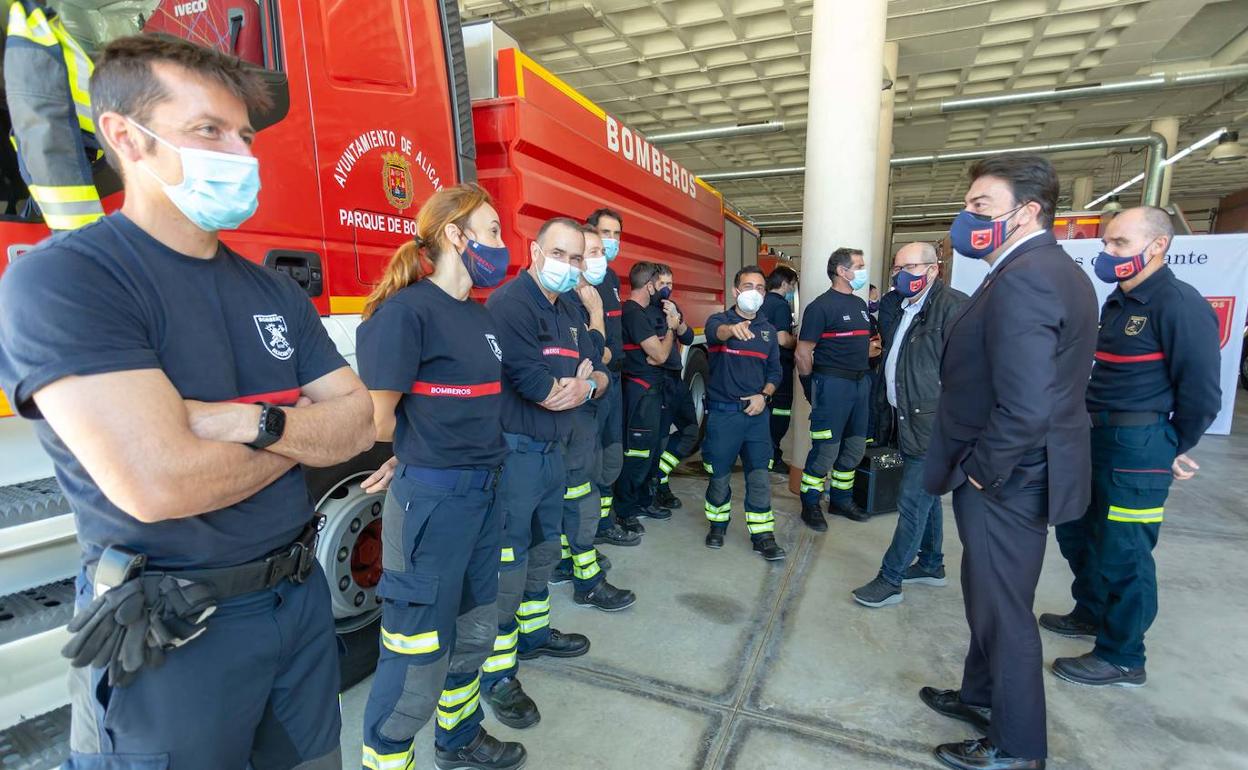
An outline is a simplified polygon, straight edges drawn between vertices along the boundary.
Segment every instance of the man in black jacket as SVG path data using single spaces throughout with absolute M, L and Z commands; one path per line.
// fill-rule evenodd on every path
M 880 304 L 879 325 L 885 357 L 875 395 L 883 435 L 892 434 L 889 443 L 900 448 L 904 463 L 898 507 L 899 515 L 894 535 L 876 578 L 853 592 L 854 601 L 870 608 L 901 603 L 903 582 L 943 586 L 946 582 L 942 551 L 943 523 L 940 498 L 923 489 L 924 461 L 940 392 L 940 369 L 945 325 L 967 299 L 966 295 L 946 286 L 940 279 L 937 252 L 930 243 L 918 242 L 901 247 L 895 258 L 892 274 L 893 291 Z
M 1080 517 L 1090 498 L 1090 423 L 1084 402 L 1097 336 L 1097 302 L 1090 280 L 1057 243 L 1050 231 L 1059 185 L 1050 162 L 1039 156 L 994 156 L 974 164 L 964 209 L 949 232 L 954 249 L 963 255 L 988 260 L 992 270 L 947 328 L 941 371 L 941 394 L 925 467 L 925 487 L 935 495 L 951 491 L 958 530 L 964 548 L 961 578 L 971 639 L 960 690 L 921 689 L 920 696 L 934 710 L 985 729 L 987 738 L 938 746 L 936 756 L 949 767 L 988 770 L 1043 768 L 1047 752 L 1041 642 L 1032 609 L 1049 527 Z

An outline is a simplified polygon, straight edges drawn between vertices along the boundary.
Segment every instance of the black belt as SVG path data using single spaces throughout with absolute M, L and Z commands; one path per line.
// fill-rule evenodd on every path
M 1093 427 L 1131 427 L 1146 426 L 1165 422 L 1169 419 L 1167 414 L 1154 412 L 1116 412 L 1103 411 L 1088 413 Z
M 850 370 L 827 366 L 816 366 L 812 369 L 814 374 L 824 376 L 830 376 L 853 381 L 859 380 L 868 374 L 868 370 Z
M 322 515 L 316 514 L 292 544 L 276 550 L 261 559 L 230 567 L 206 569 L 171 570 L 149 569 L 144 571 L 144 577 L 158 577 L 166 574 L 181 580 L 204 584 L 210 588 L 217 602 L 236 596 L 275 587 L 285 580 L 301 584 L 312 571 L 316 563 L 315 548 L 317 537 L 324 520 Z M 88 580 L 94 582 L 95 562 L 86 566 Z

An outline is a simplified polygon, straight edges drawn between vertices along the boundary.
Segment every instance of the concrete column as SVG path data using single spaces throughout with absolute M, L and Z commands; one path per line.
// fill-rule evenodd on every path
M 1072 211 L 1080 211 L 1084 210 L 1093 197 L 1093 177 L 1089 176 L 1080 176 L 1073 179 L 1072 202 Z
M 886 264 L 891 263 L 888 243 L 890 207 L 890 181 L 892 146 L 895 88 L 891 87 L 881 92 L 877 147 L 875 185 L 875 198 L 872 241 L 869 247 L 864 247 L 868 258 L 875 261 L 876 268 L 871 271 L 871 282 L 880 287 L 881 294 L 885 291 L 885 277 L 888 271 Z M 899 49 L 897 42 L 885 42 L 884 47 L 884 70 L 889 80 L 896 81 Z
M 874 276 L 880 258 L 875 227 L 876 180 L 879 168 L 881 88 L 884 64 L 887 0 L 814 0 L 812 25 L 803 217 L 800 295 L 804 307 L 830 287 L 826 268 L 827 258 L 839 245 L 863 249 L 869 274 Z M 793 471 L 789 486 L 795 491 L 809 446 L 809 406 L 798 387 L 790 436 L 789 457 Z M 865 286 L 860 294 L 865 299 L 867 290 Z
M 1150 130 L 1159 134 L 1167 140 L 1169 151 L 1172 155 L 1178 151 L 1178 143 L 1179 121 L 1177 117 L 1164 117 L 1155 119 L 1150 123 Z M 1160 198 L 1160 205 L 1164 207 L 1170 202 L 1170 193 L 1173 168 L 1168 165 L 1164 170 Z

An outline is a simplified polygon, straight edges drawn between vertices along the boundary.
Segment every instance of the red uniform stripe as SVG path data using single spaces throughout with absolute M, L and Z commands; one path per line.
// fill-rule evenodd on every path
M 610 310 L 605 313 L 606 317 L 618 317 L 622 316 L 622 310 Z
M 542 350 L 542 356 L 558 356 L 574 358 L 579 358 L 579 351 L 556 347 L 547 347 Z
M 229 400 L 230 403 L 252 404 L 262 402 L 285 406 L 295 405 L 302 392 L 299 387 L 283 390 L 242 396 Z
M 630 376 L 626 376 L 625 379 L 641 386 L 645 389 L 650 389 L 651 385 L 646 381 L 636 377 Z
M 470 398 L 499 394 L 501 390 L 501 382 L 497 381 L 474 384 L 447 384 L 418 381 L 413 383 L 411 390 L 412 394 L 435 397 Z
M 768 354 L 758 351 L 754 351 L 735 349 L 720 345 L 721 346 L 710 346 L 709 351 L 713 353 L 725 353 L 733 355 L 753 357 L 763 359 L 768 359 Z
M 860 336 L 869 336 L 871 330 L 864 330 L 866 329 L 843 332 L 826 332 L 821 334 L 821 338 L 840 338 Z
M 641 350 L 641 346 L 637 344 L 623 344 L 622 349 L 626 351 Z
M 1100 351 L 1096 351 L 1094 356 L 1096 360 L 1109 363 L 1135 363 L 1155 361 L 1161 361 L 1165 359 L 1164 353 L 1160 351 L 1151 353 L 1135 355 L 1121 355 Z

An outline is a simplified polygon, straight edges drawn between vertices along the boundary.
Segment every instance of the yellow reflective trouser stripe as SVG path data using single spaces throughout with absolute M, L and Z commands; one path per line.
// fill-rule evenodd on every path
M 724 522 L 730 520 L 731 512 L 731 501 L 722 505 L 714 505 L 707 500 L 704 504 L 704 508 L 707 519 L 714 522 Z
M 52 31 L 58 40 L 65 56 L 68 78 L 80 129 L 91 134 L 95 133 L 89 93 L 89 83 L 93 70 L 93 65 L 90 59 L 64 27 L 60 19 L 56 17 L 51 24 Z
M 517 618 L 534 616 L 540 613 L 548 613 L 551 607 L 549 599 L 543 600 L 535 600 L 522 602 L 517 611 Z
M 98 202 L 98 196 L 96 188 L 92 185 L 72 185 L 62 186 L 30 185 L 29 189 L 33 197 L 40 203 L 57 203 Z
M 447 730 L 452 729 L 475 712 L 479 704 L 479 686 L 480 682 L 479 677 L 469 685 L 449 691 L 444 690 L 438 702 L 437 719 L 439 726 Z
M 14 2 L 10 8 L 7 32 L 9 36 L 25 38 L 39 45 L 48 46 L 58 45 L 58 41 L 53 34 L 43 10 L 36 8 L 27 18 L 25 11 L 20 2 Z
M 810 432 L 810 438 L 813 440 L 818 440 L 831 439 L 834 433 L 830 430 L 822 430 L 818 431 L 812 430 Z
M 505 635 L 498 635 L 495 640 L 494 647 L 494 651 L 504 651 L 516 646 L 518 642 L 518 630 L 513 630 Z
M 564 497 L 565 500 L 578 499 L 583 497 L 589 494 L 591 490 L 591 482 L 586 482 L 577 486 L 567 488 Z
M 592 563 L 596 562 L 596 552 L 593 548 L 589 550 L 581 553 L 575 554 L 572 557 L 574 564 L 581 566 L 586 566 Z
M 745 515 L 747 522 L 762 522 L 774 520 L 774 515 L 772 510 L 761 512 L 754 512 L 746 511 Z
M 436 711 L 438 725 L 445 730 L 451 730 L 475 713 L 479 706 L 479 693 L 473 695 L 468 702 L 456 709 L 449 711 L 439 707 Z
M 609 516 L 613 502 L 613 498 L 608 496 L 600 497 L 600 519 Z
M 585 552 L 573 555 L 573 571 L 574 577 L 584 580 L 592 578 L 601 572 L 601 569 L 597 562 L 597 554 L 595 550 L 591 549 Z
M 625 452 L 625 457 L 633 457 L 646 458 L 650 457 L 650 450 L 646 449 L 630 449 Z
M 520 632 L 526 634 L 532 633 L 548 626 L 550 622 L 549 614 L 543 614 L 532 619 L 524 620 L 519 620 L 518 624 Z
M 713 468 L 710 462 L 703 461 L 703 470 L 708 474 L 713 475 Z
M 791 409 L 773 408 L 771 413 L 775 416 L 791 416 Z
M 382 627 L 381 632 L 382 643 L 386 648 L 396 653 L 412 655 L 433 653 L 439 649 L 438 631 L 434 631 L 413 635 L 405 635 L 392 632 Z
M 1112 521 L 1131 523 L 1159 523 L 1163 521 L 1164 507 L 1159 507 L 1143 509 L 1132 509 L 1110 505 L 1108 519 Z
M 845 490 L 852 489 L 855 477 L 855 470 L 843 471 L 833 470 L 831 486 L 836 489 Z
M 505 547 L 501 549 L 501 561 L 505 563 L 510 563 L 515 561 L 514 550 L 510 547 Z
M 834 469 L 832 472 L 832 477 L 844 480 L 851 480 L 854 478 L 856 471 L 852 469 L 844 471 Z
M 568 539 L 565 533 L 560 535 L 561 545 L 567 547 L 569 543 Z
M 679 458 L 669 452 L 665 451 L 660 457 L 659 465 L 661 470 L 666 474 L 670 473 L 679 463 Z
M 574 578 L 582 580 L 589 580 L 597 575 L 602 571 L 600 566 L 595 562 L 587 567 L 580 567 L 574 566 L 573 570 Z
M 482 671 L 488 673 L 507 670 L 517 665 L 517 654 L 513 645 L 512 649 L 505 653 L 496 654 L 488 658 L 482 666 Z
M 824 482 L 824 479 L 803 472 L 801 479 L 800 492 L 806 492 L 816 490 L 822 491 Z
M 773 459 L 769 459 L 768 464 L 768 469 L 770 470 L 774 468 L 774 457 Z
M 561 559 L 568 559 L 571 555 L 570 545 L 566 535 L 560 535 L 561 545 Z
M 746 512 L 747 528 L 750 534 L 760 534 L 774 531 L 774 516 L 773 511 L 769 510 L 764 512 Z
M 443 690 L 439 699 L 439 705 L 449 707 L 464 703 L 474 694 L 479 691 L 480 679 L 479 675 L 473 681 L 462 687 L 451 690 Z
M 389 754 L 381 754 L 364 744 L 362 754 L 362 766 L 371 770 L 408 770 L 414 766 L 414 752 L 410 749 L 404 752 Z

